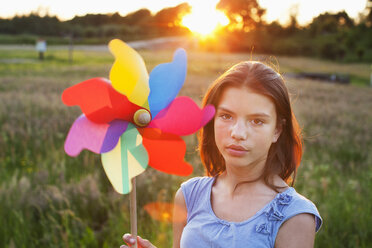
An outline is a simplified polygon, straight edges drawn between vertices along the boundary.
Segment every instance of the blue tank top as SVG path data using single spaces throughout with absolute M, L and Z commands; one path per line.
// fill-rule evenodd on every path
M 290 218 L 298 214 L 305 213 L 309 213 L 315 215 L 316 227 L 316 233 L 322 225 L 322 220 L 315 205 L 309 200 L 296 192 L 294 188 L 290 187 L 281 193 L 278 193 L 274 199 L 266 205 L 253 216 L 242 222 L 231 222 L 220 219 L 213 212 L 210 199 L 212 187 L 216 177 L 195 177 L 181 184 L 181 189 L 183 193 L 187 209 L 187 223 L 183 230 L 180 243 L 180 248 L 207 247 L 220 248 L 233 247 L 274 247 L 275 239 L 281 224 Z

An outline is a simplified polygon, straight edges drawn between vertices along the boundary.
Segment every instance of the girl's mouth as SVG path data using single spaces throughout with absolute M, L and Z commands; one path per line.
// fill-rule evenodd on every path
M 249 150 L 242 146 L 236 145 L 230 145 L 226 147 L 226 149 L 229 155 L 237 157 L 240 157 L 246 155 L 249 151 Z

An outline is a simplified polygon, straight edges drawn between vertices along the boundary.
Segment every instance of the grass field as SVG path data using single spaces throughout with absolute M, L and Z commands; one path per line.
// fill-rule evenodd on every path
M 38 61 L 36 52 L 29 50 L 14 50 L 0 49 L 0 218 L 2 222 L 0 229 L 0 247 L 120 247 L 122 234 L 130 231 L 129 214 L 129 198 L 114 192 L 103 171 L 99 156 L 87 151 L 82 152 L 77 158 L 69 158 L 63 151 L 64 140 L 71 125 L 80 112 L 78 107 L 65 107 L 61 100 L 62 91 L 69 86 L 93 77 L 108 77 L 113 58 L 108 52 L 96 51 L 74 51 L 74 63 L 69 63 L 67 50 L 49 50 L 44 61 Z M 295 112 L 303 129 L 305 141 L 305 152 L 296 183 L 296 190 L 310 199 L 316 204 L 325 222 L 316 238 L 316 247 L 371 247 L 372 241 L 372 88 L 367 87 L 370 70 L 370 64 L 343 64 L 304 58 L 253 56 L 253 59 L 278 62 L 284 75 L 300 71 L 312 71 L 351 74 L 352 85 L 343 85 L 286 77 L 292 97 Z M 171 224 L 151 219 L 142 207 L 147 203 L 157 201 L 171 201 L 181 182 L 187 179 L 164 174 L 150 168 L 137 178 L 138 232 L 159 247 L 171 247 Z M 238 61 L 251 59 L 251 54 L 216 54 L 190 51 L 188 55 L 188 73 L 186 82 L 180 94 L 190 96 L 199 103 L 208 85 L 226 69 Z M 171 61 L 172 51 L 155 51 L 141 50 L 149 71 L 157 64 Z M 188 136 L 186 159 L 195 168 L 192 176 L 203 175 L 203 169 L 195 150 L 197 142 L 195 136 Z

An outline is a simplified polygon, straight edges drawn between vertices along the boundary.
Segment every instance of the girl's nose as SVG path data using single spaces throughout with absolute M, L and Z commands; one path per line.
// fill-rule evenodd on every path
M 231 137 L 238 140 L 243 140 L 247 139 L 248 131 L 248 127 L 242 121 L 238 121 L 233 125 L 231 127 Z

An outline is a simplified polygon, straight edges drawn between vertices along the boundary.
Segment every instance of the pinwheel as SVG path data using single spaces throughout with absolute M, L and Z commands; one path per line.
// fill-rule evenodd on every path
M 133 189 L 131 181 L 135 183 L 135 177 L 145 171 L 148 166 L 165 173 L 183 176 L 189 175 L 192 171 L 192 166 L 183 160 L 187 146 L 180 136 L 192 134 L 211 120 L 215 112 L 214 106 L 208 105 L 201 110 L 192 99 L 184 96 L 176 97 L 186 78 L 187 58 L 185 50 L 181 49 L 175 51 L 172 62 L 158 65 L 148 74 L 143 60 L 137 52 L 122 41 L 116 39 L 109 42 L 109 49 L 116 58 L 110 72 L 110 80 L 103 78 L 93 78 L 82 82 L 66 89 L 62 95 L 62 100 L 67 106 L 79 105 L 83 113 L 74 122 L 67 136 L 65 143 L 65 152 L 71 156 L 77 156 L 84 148 L 100 155 L 105 172 L 116 191 L 122 194 L 127 194 Z

